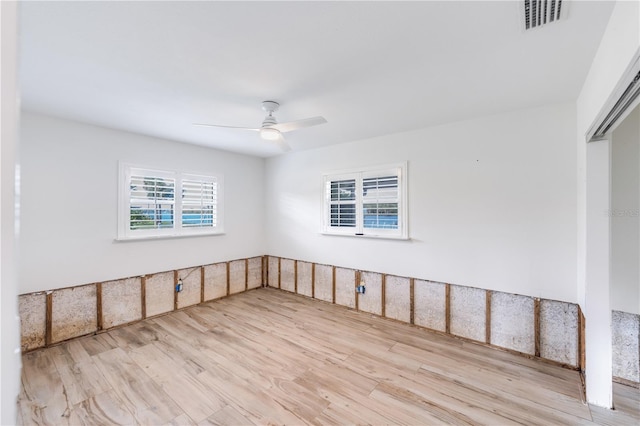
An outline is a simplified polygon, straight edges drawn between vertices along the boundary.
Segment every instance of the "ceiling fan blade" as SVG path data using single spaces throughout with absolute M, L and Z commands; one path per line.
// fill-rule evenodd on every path
M 284 152 L 287 152 L 291 150 L 291 148 L 286 142 L 284 138 L 281 134 L 280 137 L 273 142 Z
M 327 121 L 324 117 L 318 116 L 315 117 L 294 121 L 282 123 L 277 124 L 273 126 L 281 132 L 287 132 L 295 130 L 302 128 L 313 126 L 326 123 Z
M 219 125 L 209 124 L 197 123 L 193 123 L 194 126 L 209 127 L 225 128 L 241 130 L 254 131 L 260 131 L 260 129 L 258 128 L 251 128 L 232 126 Z

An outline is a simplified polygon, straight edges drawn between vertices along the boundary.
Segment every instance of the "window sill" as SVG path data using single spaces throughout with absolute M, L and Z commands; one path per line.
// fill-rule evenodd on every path
M 321 235 L 342 237 L 359 238 L 380 239 L 409 241 L 411 238 L 407 236 L 380 235 L 368 234 L 354 234 L 323 232 L 320 232 Z
M 118 237 L 114 239 L 114 242 L 128 242 L 137 241 L 154 240 L 175 239 L 186 238 L 199 237 L 216 236 L 225 235 L 225 232 L 212 232 L 208 233 L 181 234 L 153 235 L 122 237 Z

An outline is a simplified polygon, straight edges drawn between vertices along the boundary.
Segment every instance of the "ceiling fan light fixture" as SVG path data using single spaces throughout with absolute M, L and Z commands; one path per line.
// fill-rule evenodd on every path
M 279 104 L 274 101 L 264 101 L 261 106 L 267 114 L 260 127 L 241 127 L 210 124 L 194 123 L 194 125 L 200 126 L 235 129 L 256 132 L 260 135 L 261 139 L 274 143 L 284 151 L 288 151 L 291 149 L 285 141 L 283 134 L 289 132 L 308 127 L 324 124 L 328 121 L 320 116 L 282 123 L 279 124 L 273 114 L 279 108 Z
M 266 140 L 273 141 L 277 140 L 281 138 L 281 134 L 279 130 L 275 128 L 271 127 L 264 127 L 260 129 L 260 135 L 262 139 Z

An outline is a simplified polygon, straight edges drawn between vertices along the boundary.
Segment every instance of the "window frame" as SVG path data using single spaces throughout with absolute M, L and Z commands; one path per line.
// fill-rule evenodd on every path
M 321 234 L 360 237 L 399 239 L 409 240 L 408 225 L 407 162 L 370 166 L 352 169 L 335 171 L 323 173 L 322 200 L 322 227 Z M 397 194 L 398 216 L 398 225 L 397 229 L 381 228 L 364 228 L 364 203 L 363 184 L 364 180 L 377 177 L 386 177 L 388 176 L 397 176 L 398 184 Z M 331 182 L 355 179 L 355 193 L 356 223 L 355 227 L 345 226 L 331 226 L 331 209 L 332 205 L 331 194 Z
M 116 241 L 123 241 L 147 239 L 168 238 L 224 234 L 224 183 L 223 176 L 219 174 L 191 172 L 147 166 L 125 162 L 119 162 L 118 196 L 118 227 Z M 140 229 L 130 229 L 131 223 L 131 175 L 141 175 L 147 177 L 174 179 L 173 200 L 167 204 L 173 203 L 173 226 L 164 228 Z M 176 197 L 176 194 L 183 194 L 183 181 L 200 181 L 206 183 L 213 183 L 215 187 L 215 202 L 213 208 L 213 215 L 215 215 L 215 222 L 213 226 L 182 226 L 183 204 L 182 197 Z

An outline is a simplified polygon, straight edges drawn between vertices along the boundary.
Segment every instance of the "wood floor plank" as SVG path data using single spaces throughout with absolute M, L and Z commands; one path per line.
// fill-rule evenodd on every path
M 107 391 L 112 388 L 106 382 L 104 377 L 100 371 L 92 361 L 69 364 L 61 364 L 57 366 L 58 371 L 66 393 L 68 404 L 75 405 L 87 399 Z
M 156 342 L 164 340 L 169 336 L 168 333 L 159 326 L 151 319 L 149 320 L 143 321 L 129 325 L 127 328 L 137 335 L 137 337 L 143 341 L 147 344 Z
M 345 345 L 337 346 L 332 346 L 331 343 L 323 339 L 316 338 L 312 336 L 307 335 L 296 332 L 290 329 L 281 329 L 271 332 L 276 336 L 290 341 L 303 348 L 308 351 L 322 354 L 323 357 L 334 358 L 343 361 L 349 357 L 353 352 L 353 348 Z
M 346 361 L 348 368 L 374 380 L 388 380 L 398 375 L 412 374 L 418 371 L 420 367 L 413 362 L 405 366 L 389 364 L 386 360 L 372 353 L 368 353 L 364 351 L 358 351 L 351 355 Z
M 80 363 L 85 362 L 91 362 L 91 357 L 82 345 L 80 339 L 69 341 L 55 347 L 57 348 L 58 356 L 64 357 L 66 362 Z
M 478 418 L 473 418 L 457 410 L 452 409 L 445 404 L 441 404 L 436 400 L 430 400 L 419 396 L 411 391 L 388 384 L 383 383 L 373 391 L 371 397 L 376 401 L 383 401 L 390 403 L 393 401 L 402 403 L 402 407 L 406 410 L 412 407 L 418 411 L 417 418 L 421 421 L 426 417 L 435 421 L 428 420 L 428 423 L 439 424 L 464 425 L 473 425 L 478 422 Z
M 213 414 L 202 422 L 198 423 L 198 426 L 202 426 L 217 425 L 221 426 L 232 425 L 253 425 L 255 424 L 245 417 L 232 407 L 227 405 L 225 407 Z
M 346 408 L 352 408 L 351 416 L 356 416 L 373 421 L 380 422 L 383 418 L 385 424 L 415 424 L 418 419 L 405 411 L 396 409 L 384 401 L 372 401 L 371 396 L 371 389 L 379 383 L 358 375 L 347 369 L 334 365 L 327 365 L 327 369 L 319 370 L 311 370 L 295 381 L 302 386 L 325 399 L 330 405 L 316 419 L 324 418 L 331 412 L 336 410 L 341 411 Z M 422 416 L 425 420 L 428 415 Z
M 321 424 L 327 424 L 342 425 L 346 424 L 359 425 L 365 424 L 368 425 L 385 425 L 392 424 L 391 420 L 372 410 L 367 410 L 351 401 L 345 400 L 331 404 L 320 416 L 315 419 Z
M 108 391 L 93 396 L 85 400 L 73 407 L 69 417 L 69 424 L 74 425 L 132 425 L 136 423 L 133 415 L 123 406 L 123 402 L 117 397 L 114 391 Z
M 186 362 L 183 358 L 173 357 L 166 351 L 162 350 L 158 345 L 152 344 L 148 344 L 134 350 L 129 353 L 129 357 L 152 379 L 156 381 L 160 381 L 169 379 L 174 375 L 176 370 L 183 368 Z
M 247 367 L 246 375 L 242 378 L 246 380 L 253 382 L 257 385 L 261 384 L 265 388 L 273 386 L 276 381 L 281 380 L 289 381 L 295 379 L 299 373 L 300 369 L 292 369 L 290 359 L 284 359 L 280 358 L 272 352 L 268 351 L 264 352 L 254 349 L 247 348 L 241 349 L 234 345 L 231 345 L 227 348 L 217 350 L 221 352 L 225 349 L 232 351 L 236 351 L 249 359 L 244 362 Z M 232 358 L 232 354 L 227 352 L 227 359 Z M 233 369 L 237 371 L 237 362 Z M 254 348 L 258 348 L 257 343 Z
M 185 414 L 181 414 L 173 419 L 166 423 L 165 422 L 165 426 L 181 426 L 192 425 L 196 425 L 190 417 Z
M 142 369 L 138 367 L 128 355 L 120 348 L 116 348 L 103 352 L 94 357 L 94 361 L 106 379 L 114 389 L 126 387 L 130 382 L 142 382 L 149 379 Z
M 315 367 L 320 368 L 324 365 L 327 357 L 320 353 L 306 349 L 295 342 L 269 332 L 269 335 L 264 335 L 256 338 L 255 341 L 259 346 L 256 350 L 259 358 L 266 357 L 274 358 L 280 360 L 283 365 L 286 365 L 287 370 L 297 376 L 303 373 L 309 368 Z
M 125 388 L 115 389 L 115 392 L 124 405 L 134 416 L 136 423 L 143 424 L 162 424 L 179 415 L 184 413 L 184 408 L 180 406 L 166 393 L 162 387 L 152 380 L 147 380 L 142 382 L 132 382 Z
M 183 371 L 178 371 L 171 379 L 162 381 L 161 386 L 166 393 L 193 421 L 197 423 L 204 420 L 225 406 L 224 401 L 210 388 L 196 376 L 189 374 L 184 374 Z
M 175 366 L 172 370 L 185 367 L 188 363 L 194 363 L 205 369 L 216 364 L 203 352 L 209 347 L 198 343 L 192 345 L 188 338 L 183 339 L 172 336 L 167 336 L 166 340 L 160 340 L 152 344 L 165 354 L 173 362 Z
M 148 341 L 141 334 L 137 333 L 136 327 L 124 327 L 111 330 L 103 337 L 110 337 L 115 343 L 118 347 L 128 352 L 134 349 L 148 344 Z
M 235 408 L 241 415 L 258 424 L 298 424 L 305 423 L 304 419 L 295 413 L 287 409 L 269 396 L 268 393 L 254 388 L 248 383 L 242 380 L 225 380 L 207 371 L 202 373 L 197 377 L 225 401 L 229 405 Z
M 303 419 L 311 419 L 317 417 L 328 407 L 329 403 L 326 399 L 314 392 L 312 392 L 295 382 L 290 380 L 275 380 L 274 386 L 270 389 L 266 391 L 272 399 L 288 410 L 295 413 Z
M 22 419 L 28 424 L 67 424 L 72 405 L 68 402 L 67 391 L 53 361 L 51 351 L 36 351 L 23 356 L 22 387 L 18 402 L 21 407 Z
M 23 355 L 22 384 L 19 399 L 18 424 L 110 424 L 162 424 L 173 425 L 202 424 L 430 424 L 517 424 L 636 425 L 640 423 L 640 390 L 614 383 L 614 410 L 605 410 L 583 404 L 581 382 L 578 372 L 406 324 L 271 288 L 262 288 L 205 303 Z
M 388 393 L 402 395 L 406 400 L 419 401 L 430 413 L 442 416 L 446 423 L 478 424 L 512 424 L 523 423 L 497 412 L 499 408 L 497 404 L 491 404 L 490 401 L 479 400 L 478 395 L 466 391 L 462 388 L 456 387 L 457 393 L 445 388 L 442 382 L 434 380 L 428 380 L 424 378 L 398 376 L 390 380 L 380 384 L 379 389 Z
M 98 334 L 100 335 L 88 336 L 84 337 L 78 340 L 81 344 L 85 351 L 91 356 L 95 355 L 117 348 L 117 345 L 113 343 L 111 339 L 106 339 L 107 334 Z
M 369 396 L 374 401 L 380 403 L 392 408 L 395 417 L 398 413 L 402 413 L 409 417 L 413 421 L 404 422 L 404 424 L 426 424 L 430 425 L 443 424 L 470 424 L 471 419 L 466 420 L 456 416 L 452 416 L 432 405 L 425 406 L 427 401 L 416 400 L 412 397 L 406 398 L 405 395 L 394 392 L 388 392 L 383 389 L 375 389 Z
M 147 424 L 162 424 L 182 413 L 182 409 L 165 393 L 163 389 L 152 380 L 129 356 L 122 348 L 116 348 L 94 356 L 94 361 L 118 397 L 134 416 L 136 422 Z

